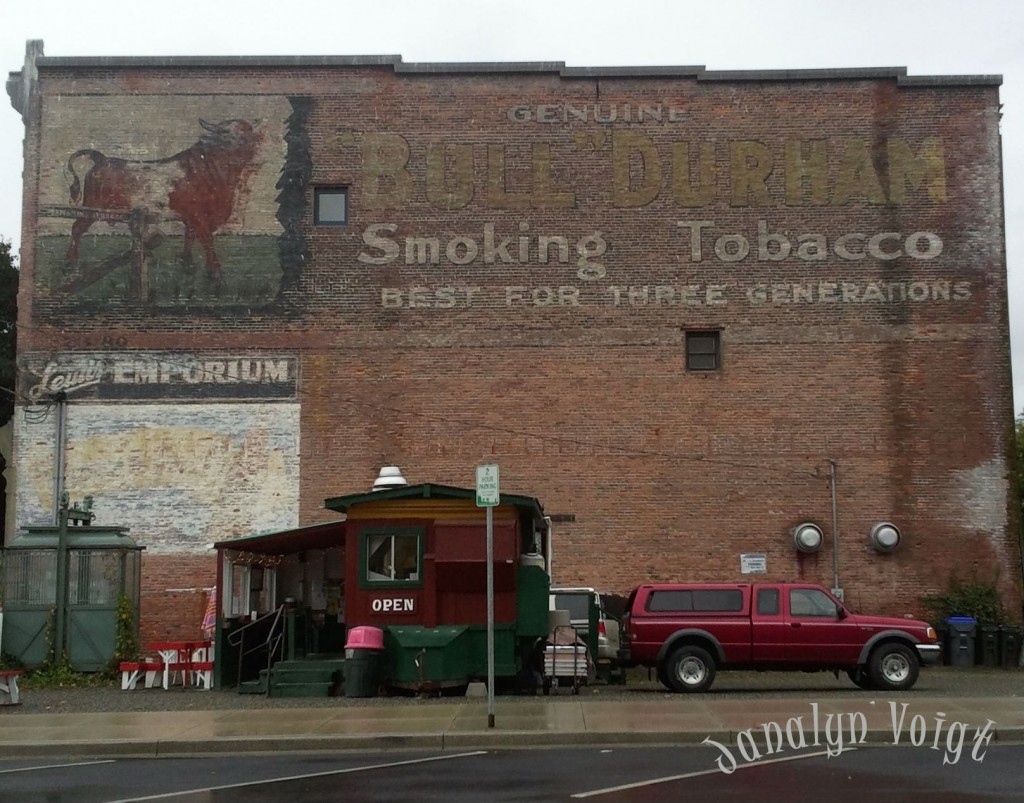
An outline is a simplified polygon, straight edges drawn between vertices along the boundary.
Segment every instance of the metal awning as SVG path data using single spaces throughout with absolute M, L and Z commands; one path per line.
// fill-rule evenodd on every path
M 314 549 L 324 549 L 343 546 L 343 536 L 344 520 L 309 525 L 291 529 L 216 542 L 214 546 L 217 550 L 230 549 L 265 554 L 284 555 Z

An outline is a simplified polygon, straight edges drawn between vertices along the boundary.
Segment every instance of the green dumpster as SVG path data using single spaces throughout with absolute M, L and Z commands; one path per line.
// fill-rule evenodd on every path
M 996 667 L 1000 666 L 999 655 L 999 625 L 984 624 L 977 627 L 976 657 L 976 664 L 988 667 Z
M 1004 625 L 999 628 L 1001 664 L 1004 668 L 1017 668 L 1019 664 L 1022 642 L 1022 636 L 1024 632 L 1020 626 Z

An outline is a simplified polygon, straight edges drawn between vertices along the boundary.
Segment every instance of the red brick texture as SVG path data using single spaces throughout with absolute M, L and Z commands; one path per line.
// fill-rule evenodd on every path
M 987 83 L 898 85 L 896 77 L 704 80 L 694 76 L 561 76 L 556 72 L 401 72 L 391 66 L 127 65 L 103 69 L 44 63 L 27 131 L 19 347 L 23 353 L 101 350 L 107 337 L 125 351 L 284 353 L 300 356 L 299 521 L 326 520 L 323 498 L 369 489 L 381 465 L 399 464 L 407 480 L 472 487 L 477 463 L 499 463 L 502 491 L 537 496 L 555 523 L 553 579 L 622 595 L 641 581 L 740 581 L 740 554 L 763 553 L 770 580 L 810 580 L 833 586 L 835 533 L 828 461 L 835 461 L 839 581 L 852 605 L 878 612 L 920 612 L 919 596 L 943 589 L 952 573 L 996 579 L 1011 612 L 1020 612 L 1021 559 L 1012 473 L 1012 411 L 997 86 Z M 301 232 L 309 254 L 295 284 L 261 309 L 185 300 L 170 307 L 123 299 L 88 304 L 51 290 L 40 274 L 35 211 L 72 147 L 88 147 L 89 132 L 125 125 L 153 130 L 152 159 L 174 150 L 159 140 L 165 103 L 193 97 L 197 117 L 269 108 L 268 98 L 308 98 L 308 165 Z M 195 636 L 206 599 L 199 589 L 214 583 L 212 558 L 145 554 L 143 639 Z M 708 373 L 686 371 L 684 332 L 709 328 L 721 332 L 722 368 Z M 347 186 L 350 216 L 346 226 L 314 226 L 311 201 L 316 186 Z M 99 92 L 134 110 L 132 119 L 74 119 L 77 100 Z M 808 557 L 793 549 L 791 529 L 812 520 L 826 532 L 823 550 Z M 892 555 L 871 550 L 867 534 L 881 520 L 897 523 L 904 541 Z M 272 220 L 280 208 L 275 194 L 243 198 L 241 221 Z M 419 265 L 410 238 L 438 238 L 438 260 Z M 546 263 L 539 254 L 540 237 L 565 237 L 567 260 L 552 245 Z M 82 132 L 59 149 L 48 142 L 49 130 Z M 281 161 L 288 145 L 282 141 L 259 157 Z M 662 120 L 637 120 L 642 106 L 661 109 Z

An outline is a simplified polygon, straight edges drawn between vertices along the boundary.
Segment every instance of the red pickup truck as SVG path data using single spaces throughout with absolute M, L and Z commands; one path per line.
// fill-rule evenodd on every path
M 900 618 L 865 615 L 852 612 L 824 588 L 810 584 L 653 584 L 637 586 L 629 597 L 623 622 L 623 651 L 626 665 L 656 667 L 660 682 L 676 692 L 703 692 L 712 685 L 717 669 L 793 670 L 802 671 L 822 670 L 845 671 L 856 685 L 863 689 L 904 690 L 915 685 L 921 665 L 933 665 L 939 661 L 940 647 L 934 629 L 926 622 Z

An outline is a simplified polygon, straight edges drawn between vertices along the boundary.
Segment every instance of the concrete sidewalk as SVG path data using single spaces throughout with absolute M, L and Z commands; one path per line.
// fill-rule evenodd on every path
M 487 699 L 449 701 L 405 701 L 392 705 L 357 705 L 240 710 L 33 714 L 6 717 L 0 707 L 0 753 L 1 757 L 159 756 L 278 751 L 324 751 L 391 748 L 450 749 L 621 744 L 694 744 L 707 737 L 735 748 L 738 733 L 751 728 L 763 743 L 763 724 L 776 723 L 784 734 L 791 717 L 790 732 L 804 731 L 807 744 L 824 744 L 841 729 L 846 745 L 866 730 L 865 742 L 894 743 L 894 731 L 899 731 L 899 743 L 931 746 L 936 738 L 944 746 L 951 723 L 964 723 L 968 746 L 977 731 L 991 734 L 991 742 L 1024 741 L 1024 697 L 938 697 L 904 693 L 891 696 L 853 692 L 824 699 L 731 699 L 713 694 L 637 700 L 498 698 L 495 703 L 495 728 L 487 728 Z

